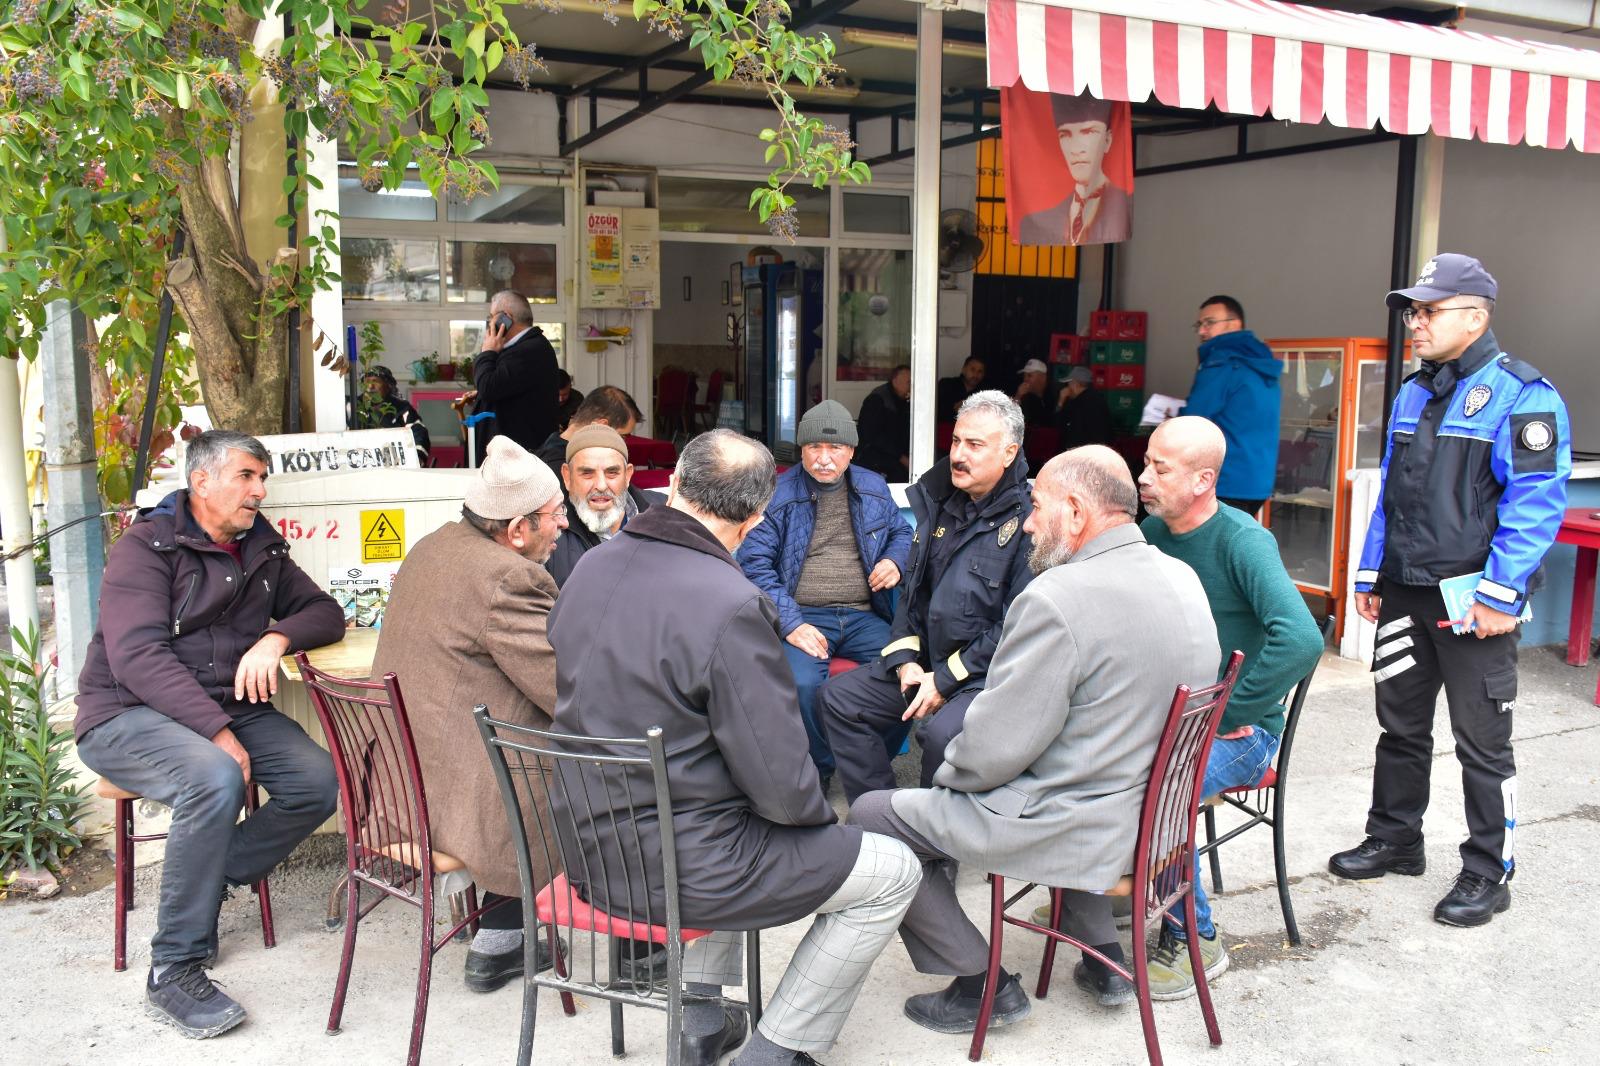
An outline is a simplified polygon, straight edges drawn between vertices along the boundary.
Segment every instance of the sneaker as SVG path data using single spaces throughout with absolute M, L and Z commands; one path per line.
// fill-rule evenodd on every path
M 1152 999 L 1166 1001 L 1184 999 L 1196 992 L 1187 943 L 1173 934 L 1169 929 L 1163 928 L 1157 944 L 1150 954 L 1148 964 L 1149 987 Z M 1200 937 L 1200 953 L 1208 982 L 1213 981 L 1228 969 L 1231 960 L 1218 930 L 1212 938 Z
M 187 1038 L 204 1039 L 220 1035 L 245 1021 L 246 1011 L 216 986 L 198 959 L 172 964 L 158 980 L 152 970 L 147 982 L 147 1014 L 171 1025 Z

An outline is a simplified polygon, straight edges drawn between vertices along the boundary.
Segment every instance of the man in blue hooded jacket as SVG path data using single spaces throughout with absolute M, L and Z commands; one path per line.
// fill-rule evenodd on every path
M 1219 501 L 1255 515 L 1272 493 L 1275 484 L 1280 427 L 1281 365 L 1269 348 L 1246 327 L 1243 306 L 1231 296 L 1219 295 L 1204 300 L 1194 325 L 1201 342 L 1198 353 L 1199 365 L 1183 414 L 1204 417 L 1222 429 L 1226 442 L 1226 456 L 1217 481 L 1216 491 Z
M 806 412 L 796 431 L 803 461 L 779 477 L 774 497 L 739 552 L 739 562 L 747 577 L 767 594 L 778 609 L 788 662 L 794 677 L 811 754 L 826 794 L 836 764 L 825 732 L 818 724 L 815 711 L 817 693 L 828 678 L 830 659 L 835 656 L 860 662 L 876 659 L 888 641 L 894 603 L 892 589 L 899 583 L 910 553 L 912 533 L 880 475 L 851 463 L 858 440 L 857 427 L 842 404 L 827 399 Z

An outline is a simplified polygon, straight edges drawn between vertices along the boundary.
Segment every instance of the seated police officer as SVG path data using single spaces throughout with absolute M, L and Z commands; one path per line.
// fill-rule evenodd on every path
M 1027 562 L 1031 540 L 1021 527 L 1031 511 L 1022 444 L 1025 423 L 1019 406 L 996 389 L 973 393 L 960 405 L 949 456 L 932 467 L 906 492 L 917 526 L 888 644 L 873 665 L 832 678 L 820 693 L 818 714 L 829 737 L 846 797 L 851 801 L 867 792 L 896 786 L 885 742 L 894 748 L 905 734 L 903 722 L 926 718 L 920 732 L 923 788 L 929 786 L 949 741 L 960 732 L 967 707 L 981 689 L 1010 603 L 1032 578 Z
M 834 772 L 834 757 L 815 717 L 816 698 L 829 673 L 829 659 L 835 656 L 863 662 L 874 658 L 888 642 L 894 587 L 899 584 L 910 550 L 912 533 L 880 475 L 852 464 L 858 429 L 843 405 L 827 399 L 809 410 L 799 423 L 797 437 L 803 462 L 781 475 L 765 517 L 741 547 L 738 560 L 747 577 L 770 598 L 778 610 L 788 664 L 794 676 L 811 755 L 825 794 Z

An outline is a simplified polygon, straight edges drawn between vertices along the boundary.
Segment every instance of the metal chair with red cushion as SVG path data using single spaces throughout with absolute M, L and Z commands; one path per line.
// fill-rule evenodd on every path
M 1149 986 L 1147 932 L 1180 906 L 1199 1000 L 1211 1044 L 1222 1044 L 1200 953 L 1193 885 L 1195 862 L 1195 828 L 1207 758 L 1244 656 L 1235 650 L 1220 682 L 1200 689 L 1178 686 L 1156 751 L 1142 806 L 1132 874 L 1122 877 L 1106 894 L 1142 901 L 1142 922 L 1135 924 L 1132 939 L 1132 968 L 1114 961 L 1060 929 L 1063 901 L 1061 890 L 1052 888 L 1050 928 L 1005 912 L 1037 886 L 1029 884 L 1007 897 L 1004 876 L 991 875 L 990 959 L 980 1011 L 968 1059 L 980 1061 L 1000 978 L 1002 938 L 1007 924 L 1046 936 L 1047 940 L 1035 997 L 1046 998 L 1058 943 L 1072 944 L 1135 984 L 1149 1063 L 1162 1066 Z
M 714 370 L 708 380 L 706 402 L 694 404 L 694 413 L 700 426 L 707 430 L 714 428 L 718 417 L 724 387 L 725 375 L 723 369 Z
M 135 825 L 135 805 L 143 796 L 121 788 L 106 778 L 100 778 L 95 787 L 97 796 L 114 801 L 115 809 L 113 822 L 115 899 L 114 904 L 114 970 L 120 972 L 126 970 L 127 913 L 134 907 L 134 869 L 133 844 L 165 840 L 167 833 L 138 834 Z M 268 881 L 263 878 L 251 886 L 259 904 L 264 945 L 269 949 L 276 946 Z M 245 812 L 252 813 L 258 809 L 260 788 L 255 782 L 249 782 L 245 794 Z
M 1265 824 L 1272 826 L 1276 881 L 1288 942 L 1297 947 L 1301 942 L 1290 896 L 1287 870 L 1284 822 L 1287 777 L 1292 746 L 1309 689 L 1316 672 L 1315 665 L 1290 692 L 1284 726 L 1275 762 L 1255 784 L 1225 790 L 1218 798 L 1219 803 L 1204 806 L 1205 844 L 1198 849 L 1200 855 L 1209 857 L 1213 893 L 1223 891 L 1218 850 L 1225 844 L 1258 825 Z M 1222 803 L 1245 814 L 1247 819 L 1221 836 L 1217 836 L 1216 809 Z M 1324 642 L 1332 635 L 1336 619 L 1329 615 L 1322 627 Z
M 464 929 L 475 932 L 480 914 L 475 887 L 466 888 L 466 914 L 441 936 L 433 937 L 436 877 L 465 869 L 462 861 L 433 847 L 421 769 L 398 680 L 392 671 L 376 682 L 351 680 L 312 667 L 304 651 L 295 657 L 332 756 L 339 789 L 339 803 L 347 844 L 345 922 L 339 970 L 327 1030 L 330 1036 L 340 1031 L 359 921 L 385 900 L 396 899 L 420 909 L 421 956 L 406 1066 L 417 1066 L 423 1041 L 433 956 Z M 363 908 L 361 889 L 373 889 L 377 895 Z
M 661 728 L 651 728 L 644 738 L 588 738 L 556 733 L 494 719 L 481 703 L 473 711 L 510 819 L 522 883 L 525 950 L 531 954 L 525 971 L 522 1021 L 517 1063 L 530 1064 L 540 986 L 560 991 L 569 1016 L 573 994 L 610 1002 L 613 1056 L 624 1055 L 623 1005 L 635 1005 L 667 1012 L 666 1062 L 679 1066 L 684 994 L 682 972 L 684 946 L 712 931 L 681 927 L 673 813 Z M 664 986 L 635 970 L 630 978 L 621 977 L 622 950 L 637 940 L 665 945 L 668 970 Z M 580 942 L 588 941 L 587 980 L 559 965 L 549 974 L 538 973 L 530 960 L 541 933 L 555 953 L 561 931 L 573 958 L 581 958 Z M 746 1000 L 719 999 L 724 1005 L 747 1011 L 752 1031 L 761 1016 L 759 932 L 746 932 Z M 625 885 L 630 913 L 610 913 L 582 895 L 583 884 Z M 659 827 L 660 852 L 648 854 L 635 828 L 646 815 Z M 658 870 L 664 908 L 658 911 L 652 903 L 651 870 Z M 549 810 L 549 818 L 529 825 L 524 810 Z M 536 890 L 536 870 L 556 872 L 548 884 Z M 595 941 L 608 937 L 603 965 Z

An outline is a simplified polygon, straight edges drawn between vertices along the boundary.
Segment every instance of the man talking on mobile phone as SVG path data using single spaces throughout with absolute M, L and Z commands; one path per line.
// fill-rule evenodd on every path
M 494 419 L 476 435 L 477 453 L 474 464 L 481 463 L 489 440 L 502 433 L 529 451 L 535 451 L 558 427 L 559 367 L 553 347 L 540 328 L 533 325 L 533 312 L 526 298 L 513 290 L 503 290 L 492 297 L 482 349 L 474 361 L 475 414 L 493 413 Z

